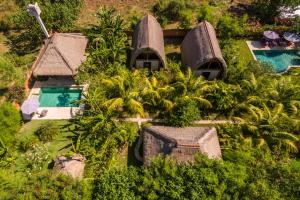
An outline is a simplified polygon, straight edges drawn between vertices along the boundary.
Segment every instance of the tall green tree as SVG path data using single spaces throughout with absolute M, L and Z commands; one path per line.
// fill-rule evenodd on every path
M 292 9 L 299 5 L 300 3 L 300 1 L 298 0 L 255 0 L 252 2 L 253 8 L 253 9 L 257 14 L 259 18 L 263 21 L 268 23 L 270 22 L 274 22 L 274 19 L 280 15 L 280 8 L 285 7 Z

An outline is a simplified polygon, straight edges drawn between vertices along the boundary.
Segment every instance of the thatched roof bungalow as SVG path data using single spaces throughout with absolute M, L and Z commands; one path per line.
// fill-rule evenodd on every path
M 149 166 L 152 158 L 159 155 L 167 155 L 174 159 L 177 163 L 182 164 L 193 162 L 195 153 L 201 153 L 206 155 L 210 158 L 221 158 L 221 152 L 218 138 L 216 129 L 212 127 L 192 127 L 182 128 L 162 126 L 148 126 L 143 128 L 143 162 L 145 166 Z
M 165 56 L 164 44 L 163 31 L 160 25 L 154 17 L 148 14 L 139 21 L 134 32 L 132 40 L 132 48 L 133 48 L 131 56 L 130 65 L 131 68 L 148 68 L 151 70 L 158 70 L 166 65 Z
M 227 66 L 225 61 L 223 58 L 218 42 L 215 31 L 212 25 L 209 22 L 205 21 L 200 23 L 186 35 L 181 45 L 182 61 L 183 66 L 187 67 L 191 67 L 195 74 L 200 76 L 201 75 L 210 80 L 216 79 L 220 79 L 225 77 L 227 72 Z
M 81 63 L 85 60 L 85 55 L 84 57 L 86 47 L 88 41 L 86 37 L 81 34 L 77 33 L 54 33 L 51 37 L 45 40 L 45 43 L 41 49 L 36 61 L 33 66 L 32 72 L 34 77 L 43 76 L 73 76 L 77 74 L 77 70 Z

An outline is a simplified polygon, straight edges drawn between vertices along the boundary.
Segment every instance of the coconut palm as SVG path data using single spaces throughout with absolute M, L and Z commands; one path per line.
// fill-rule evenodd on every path
M 271 100 L 270 100 L 272 104 L 280 103 L 284 105 L 284 110 L 288 113 L 293 116 L 295 116 L 299 114 L 300 104 L 300 86 L 296 84 L 292 81 L 291 77 L 283 77 L 278 80 L 276 79 L 272 81 L 272 84 L 270 84 L 269 95 Z
M 293 129 L 288 130 L 285 124 L 288 123 L 290 127 L 296 126 L 297 120 L 292 119 L 284 112 L 284 108 L 283 104 L 277 104 L 275 107 L 271 108 L 264 104 L 261 108 L 256 106 L 250 105 L 247 110 L 248 112 L 241 115 L 241 117 L 235 117 L 234 119 L 240 122 L 242 127 L 244 131 L 245 137 L 252 140 L 254 146 L 259 147 L 267 146 L 272 149 L 278 147 L 283 149 L 289 152 L 298 152 L 298 148 L 297 143 L 300 140 L 297 136 L 290 132 L 289 131 Z
M 234 115 L 244 112 L 246 112 L 250 105 L 255 106 L 261 106 L 266 100 L 266 98 L 264 98 L 265 88 L 265 82 L 264 84 L 261 78 L 257 79 L 253 73 L 251 73 L 247 79 L 242 80 L 240 86 L 239 84 L 240 90 L 240 92 L 238 96 L 239 101 L 237 105 L 232 109 L 230 113 L 230 117 L 234 117 Z
M 139 86 L 141 86 L 141 81 L 142 79 L 137 71 L 130 74 L 126 71 L 122 74 L 121 74 L 101 80 L 101 83 L 105 94 L 106 98 L 101 104 L 101 106 L 111 112 L 119 111 L 123 114 L 127 114 L 131 115 L 134 114 L 138 114 L 143 117 L 145 114 L 143 105 L 141 102 L 140 90 Z
M 187 100 L 193 100 L 197 102 L 202 108 L 211 108 L 212 104 L 204 97 L 206 93 L 210 91 L 211 89 L 211 85 L 202 77 L 195 77 L 191 69 L 189 67 L 186 74 L 185 74 L 181 71 L 177 72 L 174 78 L 174 82 L 171 86 L 175 88 L 176 97 L 181 98 L 183 98 Z
M 158 110 L 162 109 L 162 111 L 168 111 L 172 109 L 174 105 L 174 103 L 171 99 L 173 91 L 174 93 L 175 88 L 169 85 L 164 85 L 159 83 L 159 82 L 155 76 L 148 78 L 147 77 L 144 79 L 145 83 L 145 87 L 142 91 L 143 100 L 145 105 L 151 107 L 149 108 L 154 108 L 154 110 Z

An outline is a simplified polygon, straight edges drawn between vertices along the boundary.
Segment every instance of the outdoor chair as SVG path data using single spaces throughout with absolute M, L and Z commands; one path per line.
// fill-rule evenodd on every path
M 48 111 L 49 110 L 44 109 L 44 111 L 43 109 L 39 115 L 39 118 L 45 117 L 47 115 Z

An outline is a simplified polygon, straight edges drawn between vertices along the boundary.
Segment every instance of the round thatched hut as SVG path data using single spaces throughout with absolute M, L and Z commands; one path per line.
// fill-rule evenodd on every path
M 136 27 L 132 40 L 132 48 L 133 48 L 131 56 L 130 67 L 133 68 L 147 68 L 153 71 L 158 70 L 166 65 L 165 61 L 164 40 L 163 35 L 163 31 L 160 25 L 154 17 L 148 14 L 140 20 Z
M 181 45 L 182 61 L 183 66 L 187 67 L 191 67 L 191 68 L 197 76 L 203 75 L 206 79 L 211 80 L 216 79 L 220 79 L 225 77 L 227 72 L 227 66 L 225 61 L 223 58 L 218 42 L 215 31 L 212 25 L 208 22 L 205 21 L 200 23 L 186 35 Z

